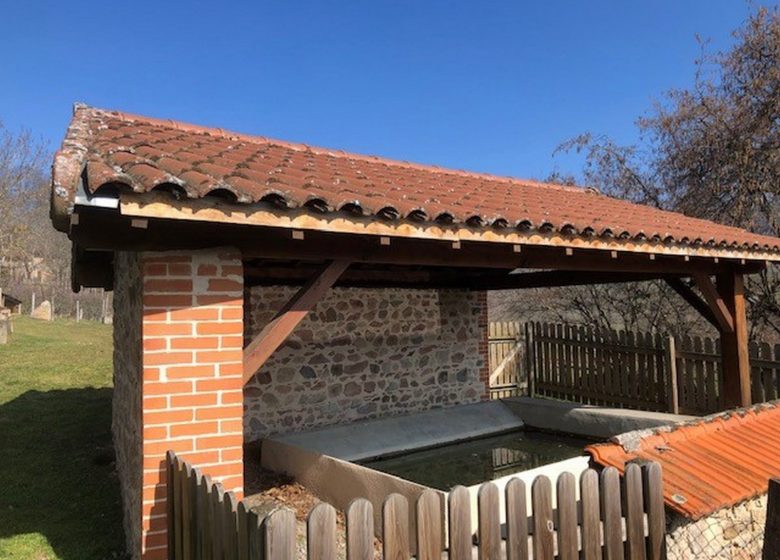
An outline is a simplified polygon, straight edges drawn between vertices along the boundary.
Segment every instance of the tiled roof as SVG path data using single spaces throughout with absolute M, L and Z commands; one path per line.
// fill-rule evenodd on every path
M 636 438 L 621 436 L 622 443 L 597 444 L 585 447 L 597 463 L 606 466 L 614 466 L 623 473 L 627 462 L 635 460 L 651 460 L 660 463 L 663 471 L 664 497 L 667 506 L 692 519 L 698 519 L 720 509 L 767 492 L 768 479 L 780 476 L 780 409 L 776 402 L 756 406 L 750 409 L 727 412 L 668 429 L 658 429 L 643 437 L 639 434 Z
M 600 194 L 593 190 L 452 170 L 318 148 L 179 123 L 77 105 L 61 150 L 56 154 L 53 169 L 53 216 L 60 225 L 71 210 L 81 176 L 91 194 L 106 185 L 120 185 L 142 194 L 156 189 L 195 199 L 217 194 L 241 204 L 265 202 L 284 208 L 304 207 L 314 214 L 341 210 L 389 221 L 407 219 L 420 222 L 463 223 L 475 227 L 561 233 L 573 237 L 651 240 L 683 246 L 700 246 L 780 253 L 780 239 L 753 234 L 743 230 L 635 204 Z

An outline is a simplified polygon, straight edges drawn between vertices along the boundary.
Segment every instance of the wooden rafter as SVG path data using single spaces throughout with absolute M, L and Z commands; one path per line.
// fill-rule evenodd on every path
M 244 351 L 244 380 L 245 384 L 257 372 L 277 348 L 281 345 L 308 313 L 322 298 L 347 268 L 351 262 L 344 260 L 336 260 L 330 262 L 293 296 L 290 300 L 247 346 Z

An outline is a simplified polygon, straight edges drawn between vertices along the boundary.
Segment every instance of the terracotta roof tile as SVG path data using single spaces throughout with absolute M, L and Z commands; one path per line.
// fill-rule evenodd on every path
M 180 187 L 191 199 L 231 191 L 238 203 L 256 203 L 273 199 L 291 208 L 307 205 L 313 211 L 334 211 L 343 207 L 382 219 L 393 218 L 462 223 L 480 227 L 502 227 L 561 232 L 573 236 L 607 236 L 642 239 L 646 238 L 683 245 L 698 243 L 780 254 L 780 239 L 753 234 L 743 230 L 619 200 L 587 189 L 424 166 L 238 134 L 171 121 L 149 118 L 77 105 L 67 135 L 53 165 L 54 218 L 66 216 L 71 211 L 80 176 L 86 166 L 87 189 L 93 194 L 105 185 L 124 185 L 134 192 L 148 192 L 167 183 Z
M 655 430 L 645 434 L 637 433 L 620 436 L 620 442 L 592 445 L 585 448 L 596 462 L 604 466 L 614 466 L 623 474 L 627 462 L 649 460 L 660 462 L 663 472 L 665 505 L 689 518 L 698 519 L 724 507 L 733 505 L 766 492 L 769 478 L 780 476 L 780 409 L 776 401 L 747 409 L 727 412 L 677 426 Z

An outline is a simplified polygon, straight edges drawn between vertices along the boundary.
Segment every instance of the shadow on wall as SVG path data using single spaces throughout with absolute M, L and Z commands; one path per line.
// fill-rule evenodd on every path
M 0 406 L 0 542 L 0 556 L 24 546 L 22 536 L 39 534 L 45 537 L 59 560 L 75 560 L 125 558 L 119 487 L 115 471 L 113 448 L 111 442 L 111 389 L 84 388 L 43 392 L 31 390 Z M 12 541 L 1 541 L 19 536 Z

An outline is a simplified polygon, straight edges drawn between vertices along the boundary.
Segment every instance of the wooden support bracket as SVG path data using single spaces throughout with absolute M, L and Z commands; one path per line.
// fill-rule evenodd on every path
M 244 383 L 251 379 L 273 353 L 287 338 L 308 313 L 322 298 L 348 267 L 351 262 L 344 260 L 334 260 L 327 265 L 294 295 L 291 299 L 247 346 L 244 350 Z
M 687 302 L 703 317 L 715 327 L 720 329 L 720 324 L 715 314 L 709 305 L 697 295 L 695 291 L 691 288 L 679 278 L 666 278 L 665 282 Z
M 697 285 L 714 316 L 717 322 L 717 326 L 721 332 L 734 333 L 734 320 L 723 298 L 718 292 L 717 288 L 706 274 L 695 274 L 694 279 Z

